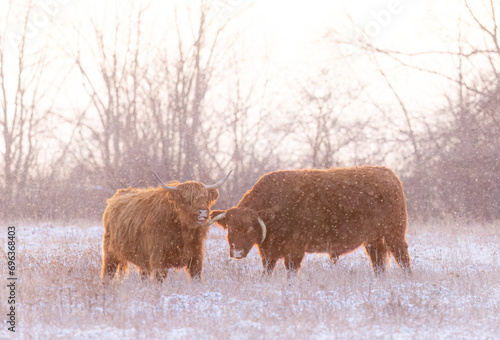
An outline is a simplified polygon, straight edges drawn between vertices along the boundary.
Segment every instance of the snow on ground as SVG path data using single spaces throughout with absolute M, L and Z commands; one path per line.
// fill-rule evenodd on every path
M 298 277 L 287 280 L 283 264 L 279 264 L 274 277 L 260 280 L 261 262 L 256 250 L 252 251 L 247 259 L 239 261 L 230 259 L 223 231 L 213 226 L 207 241 L 203 282 L 191 283 L 183 271 L 170 272 L 165 283 L 141 282 L 133 269 L 123 281 L 104 286 L 99 282 L 102 226 L 56 226 L 49 223 L 35 226 L 17 226 L 17 317 L 16 338 L 25 339 L 136 339 L 140 338 L 193 339 L 261 339 L 276 338 L 319 339 L 372 337 L 396 339 L 431 338 L 497 338 L 500 333 L 500 225 L 424 226 L 410 226 L 408 237 L 415 277 L 407 278 L 394 263 L 387 275 L 375 277 L 362 249 L 343 257 L 334 266 L 325 255 L 308 254 Z M 5 316 L 7 309 L 7 290 L 4 284 L 0 312 Z M 12 338 L 4 320 L 0 334 L 0 338 Z M 7 232 L 5 227 L 0 239 L 0 249 L 6 250 Z M 5 257 L 3 255 L 0 271 L 3 278 L 7 276 Z

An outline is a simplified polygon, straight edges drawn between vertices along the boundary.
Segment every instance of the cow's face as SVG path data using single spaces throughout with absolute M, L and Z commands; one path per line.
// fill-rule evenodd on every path
M 195 182 L 186 182 L 178 185 L 177 190 L 168 192 L 167 197 L 175 206 L 183 225 L 195 228 L 204 225 L 208 221 L 210 207 L 214 204 L 219 196 L 218 189 L 207 189 L 203 183 Z
M 216 223 L 228 230 L 227 239 L 230 249 L 230 257 L 238 259 L 242 259 L 246 257 L 255 243 L 260 243 L 264 240 L 266 233 L 266 228 L 264 223 L 255 210 L 244 208 L 232 208 L 226 211 L 214 210 L 211 214 L 211 218 L 216 219 L 218 215 L 219 218 Z

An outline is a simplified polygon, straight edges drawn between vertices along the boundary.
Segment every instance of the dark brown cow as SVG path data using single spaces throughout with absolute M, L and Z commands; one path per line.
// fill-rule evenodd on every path
M 257 244 L 264 268 L 263 275 L 272 273 L 278 260 L 283 258 L 289 275 L 299 270 L 305 253 L 328 253 L 334 262 L 341 255 L 350 252 L 363 245 L 370 258 L 375 273 L 384 271 L 390 254 L 394 255 L 398 265 L 412 274 L 406 238 L 407 224 L 406 204 L 401 182 L 392 170 L 384 167 L 362 166 L 362 167 L 281 171 L 272 172 L 261 177 L 251 190 L 246 193 L 237 206 L 226 211 L 212 210 L 210 223 L 216 222 L 228 231 L 227 239 L 230 247 L 230 256 L 238 259 L 245 258 L 253 246 Z
M 160 282 L 166 277 L 169 268 L 180 268 L 185 267 L 192 278 L 201 278 L 204 253 L 204 243 L 208 230 L 207 220 L 210 207 L 214 204 L 219 196 L 217 188 L 223 184 L 231 172 L 224 179 L 213 185 L 206 185 L 193 181 L 167 186 L 156 176 L 162 185 L 156 188 L 141 189 L 131 188 L 118 190 L 113 197 L 109 199 L 103 217 L 104 230 L 102 250 L 102 266 L 101 279 L 113 278 L 116 272 L 123 274 L 127 269 L 129 261 L 140 268 L 141 277 L 145 278 L 153 274 Z

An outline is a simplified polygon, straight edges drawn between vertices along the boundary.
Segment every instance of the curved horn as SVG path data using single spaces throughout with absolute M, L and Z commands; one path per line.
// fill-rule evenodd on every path
M 159 182 L 162 187 L 166 190 L 177 190 L 177 187 L 173 186 L 168 186 L 164 184 L 164 183 L 156 173 L 155 171 L 151 170 L 156 178 Z
M 224 183 L 227 179 L 233 170 L 231 169 L 229 172 L 223 179 L 216 183 L 211 185 L 205 185 L 206 189 L 216 189 L 220 187 L 220 186 L 224 184 Z
M 207 225 L 208 226 L 219 220 L 220 220 L 226 217 L 226 212 L 222 213 L 216 216 L 209 221 Z
M 257 217 L 258 222 L 260 225 L 262 229 L 262 232 L 263 236 L 261 242 L 261 243 L 264 242 L 265 238 L 266 238 L 267 230 L 266 226 L 262 219 L 259 217 Z

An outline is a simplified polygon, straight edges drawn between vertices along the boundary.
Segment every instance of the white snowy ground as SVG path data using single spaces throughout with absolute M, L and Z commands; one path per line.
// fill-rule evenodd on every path
M 41 339 L 266 339 L 349 339 L 353 338 L 424 339 L 500 338 L 500 225 L 423 226 L 411 225 L 407 236 L 415 275 L 412 279 L 406 277 L 394 263 L 386 276 L 375 277 L 362 248 L 344 257 L 334 266 L 325 255 L 308 255 L 297 278 L 287 280 L 283 264 L 279 264 L 273 277 L 265 281 L 260 280 L 261 263 L 255 248 L 247 259 L 239 261 L 229 259 L 225 235 L 220 229 L 213 226 L 207 241 L 203 283 L 191 283 L 183 271 L 171 272 L 165 283 L 141 282 L 133 269 L 123 281 L 105 287 L 99 284 L 102 227 L 74 226 L 61 227 L 48 224 L 33 226 L 17 225 L 17 322 L 15 335 L 7 331 L 7 323 L 2 322 L 0 338 Z M 4 321 L 7 311 L 7 287 L 2 278 L 0 309 Z M 5 253 L 1 252 L 0 275 L 4 279 L 7 275 Z M 3 227 L 0 239 L 0 249 L 6 251 L 7 228 Z

